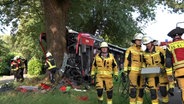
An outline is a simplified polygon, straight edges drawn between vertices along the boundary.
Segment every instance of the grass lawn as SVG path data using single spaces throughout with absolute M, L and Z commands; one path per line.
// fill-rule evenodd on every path
M 0 100 L 1 104 L 97 104 L 97 100 L 96 89 L 95 91 L 94 87 L 90 87 L 92 88 L 86 92 L 79 92 L 72 89 L 71 88 L 70 92 L 66 93 L 61 92 L 59 89 L 55 89 L 55 90 L 44 93 L 38 92 L 28 92 L 24 93 L 17 91 L 9 91 L 0 93 Z M 114 104 L 119 104 L 118 98 L 116 91 L 114 93 L 114 99 L 113 97 Z M 104 91 L 104 99 L 107 99 L 106 98 L 106 94 Z M 104 104 L 105 104 L 106 101 L 104 100 Z M 86 99 L 87 96 L 87 101 Z
M 70 90 L 70 92 L 64 93 L 59 90 L 59 88 L 44 93 L 38 92 L 28 92 L 24 93 L 19 91 L 13 90 L 4 92 L 0 92 L 0 104 L 97 104 L 97 97 L 95 88 L 92 86 L 90 89 L 85 92 L 82 92 L 76 91 L 73 89 Z M 113 100 L 113 104 L 128 104 L 128 98 L 127 93 L 120 96 L 120 95 L 118 92 L 118 82 L 115 82 L 114 85 Z M 36 83 L 33 81 L 26 81 L 23 83 L 15 85 L 18 86 L 22 84 L 25 85 L 32 85 L 29 83 Z M 102 104 L 106 104 L 106 94 L 104 91 L 104 103 Z M 148 104 L 150 103 L 146 103 L 144 104 Z
M 95 93 L 92 91 L 90 91 L 86 93 L 82 92 L 84 93 L 79 92 L 71 91 L 71 93 L 64 93 L 58 90 L 56 90 L 52 92 L 40 93 L 34 92 L 36 93 L 30 92 L 25 93 L 13 91 L 9 92 L 2 93 L 0 94 L 0 98 L 1 104 L 96 104 L 95 101 Z M 84 97 L 82 96 L 87 96 L 88 98 L 88 100 L 84 101 L 83 102 L 80 98 Z

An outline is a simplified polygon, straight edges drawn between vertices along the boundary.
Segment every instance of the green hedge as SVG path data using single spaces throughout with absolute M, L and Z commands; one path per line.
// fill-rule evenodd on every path
M 15 56 L 11 54 L 7 54 L 6 56 L 1 56 L 0 59 L 1 59 L 0 66 L 0 75 L 10 75 L 10 72 L 11 68 L 10 70 L 11 59 Z
M 41 61 L 35 58 L 32 58 L 28 63 L 28 74 L 31 75 L 40 75 L 42 72 L 42 67 L 43 65 Z

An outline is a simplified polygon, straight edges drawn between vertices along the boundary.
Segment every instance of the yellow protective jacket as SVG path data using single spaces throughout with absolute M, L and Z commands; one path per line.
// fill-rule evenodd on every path
M 180 70 L 180 74 L 178 74 L 183 76 L 184 70 L 183 71 L 184 67 L 184 54 L 183 56 L 184 52 L 184 40 L 177 40 L 179 41 L 175 41 L 173 42 L 168 44 L 168 48 L 166 50 L 166 63 L 167 61 L 166 65 L 167 69 L 166 67 L 167 75 L 172 75 L 172 72 L 178 70 Z
M 57 68 L 56 67 L 56 66 L 55 62 L 53 58 L 48 58 L 46 61 L 46 68 L 49 70 Z
M 98 54 L 94 57 L 93 65 L 92 63 L 91 76 L 97 75 L 96 76 L 96 77 L 111 78 L 112 78 L 113 75 L 116 75 L 117 77 L 118 73 L 118 69 L 116 61 L 113 55 L 109 53 L 107 58 L 103 58 L 102 59 L 101 54 L 102 53 Z
M 165 65 L 165 50 L 162 48 L 158 46 L 154 46 L 153 50 L 151 51 L 153 52 L 148 52 L 150 51 L 146 49 L 143 55 L 143 59 L 144 61 L 145 67 L 153 67 L 157 66 L 163 69 Z
M 124 64 L 124 71 L 132 70 L 136 71 L 140 71 L 142 64 L 142 56 L 143 52 L 141 48 L 142 47 L 136 46 L 136 44 L 133 45 L 126 50 Z

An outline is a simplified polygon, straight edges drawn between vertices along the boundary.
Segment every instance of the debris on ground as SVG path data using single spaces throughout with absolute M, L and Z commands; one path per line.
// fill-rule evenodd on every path
M 51 83 L 47 83 L 50 81 L 46 80 L 42 80 L 46 77 L 45 76 L 37 77 L 31 77 L 27 75 L 26 74 L 26 79 L 23 83 L 19 83 L 14 81 L 12 76 L 9 77 L 12 77 L 8 79 L 8 78 L 2 80 L 1 78 L 2 85 L 1 83 L 0 86 L 0 92 L 12 90 L 17 91 L 24 93 L 29 92 L 37 92 L 44 93 L 49 91 L 53 91 L 55 89 L 61 90 L 60 91 L 65 93 L 66 91 L 67 93 L 70 92 L 72 89 L 72 91 L 83 92 L 88 92 L 86 91 L 90 89 L 90 86 L 84 82 L 83 84 L 78 84 L 77 81 L 71 79 L 66 77 L 62 77 L 62 79 L 60 79 L 57 83 L 53 84 Z
M 0 86 L 0 92 L 3 92 L 11 90 L 15 89 L 14 88 L 14 86 L 12 82 L 7 82 L 1 85 Z
M 88 100 L 88 96 L 79 96 L 79 98 L 78 99 L 82 101 L 87 101 Z
M 66 92 L 70 91 L 71 87 L 69 86 L 61 86 L 60 89 L 60 91 L 65 92 Z
M 38 87 L 39 86 L 19 86 L 19 88 L 18 86 L 16 90 L 23 92 L 23 93 L 28 92 L 37 92 L 39 90 Z
M 75 88 L 72 90 L 80 92 L 86 92 L 86 90 L 83 90 Z
M 47 84 L 43 83 L 40 84 L 42 90 L 47 90 L 47 91 L 51 90 L 51 86 Z

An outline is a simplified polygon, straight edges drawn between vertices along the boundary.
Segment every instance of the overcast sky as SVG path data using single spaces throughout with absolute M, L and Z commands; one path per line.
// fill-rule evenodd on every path
M 184 13 L 182 14 L 171 14 L 166 10 L 162 8 L 164 7 L 158 7 L 156 16 L 156 20 L 155 21 L 148 24 L 147 28 L 144 29 L 144 32 L 148 35 L 155 39 L 162 41 L 165 41 L 165 39 L 171 40 L 171 38 L 166 35 L 173 29 L 176 28 L 176 24 L 179 22 L 184 22 Z M 177 26 L 182 27 L 184 28 L 184 23 L 181 24 L 181 23 Z

